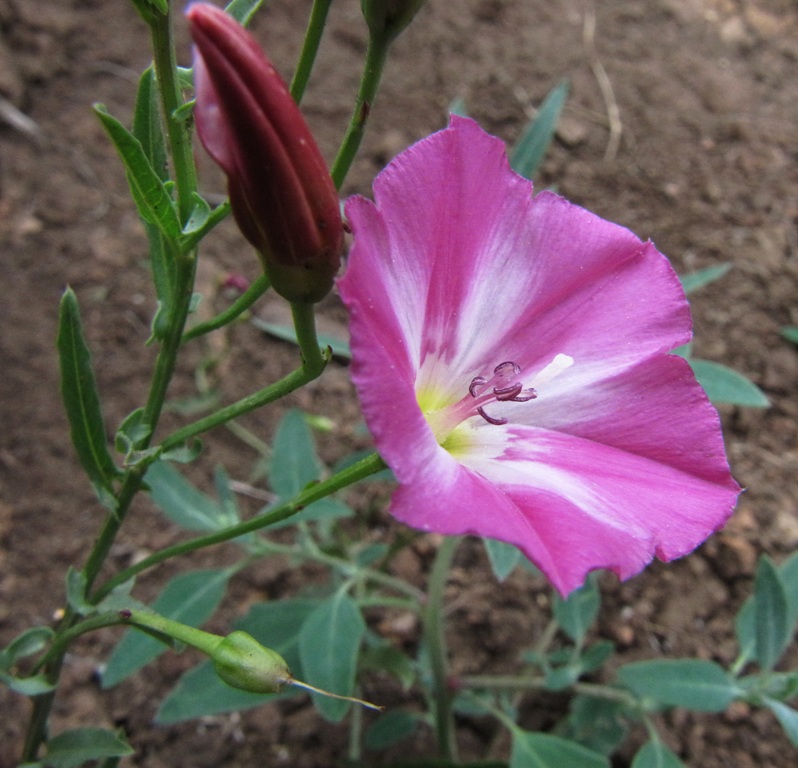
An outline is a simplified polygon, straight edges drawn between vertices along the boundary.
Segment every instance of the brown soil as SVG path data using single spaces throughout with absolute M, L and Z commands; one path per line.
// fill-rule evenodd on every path
M 674 565 L 657 565 L 624 586 L 607 580 L 599 634 L 618 642 L 622 659 L 693 656 L 729 662 L 735 655 L 733 615 L 750 589 L 757 553 L 782 557 L 798 546 L 798 426 L 798 351 L 779 336 L 779 326 L 798 323 L 798 11 L 792 0 L 564 0 L 556 4 L 513 0 L 431 0 L 396 44 L 363 150 L 344 192 L 366 192 L 376 171 L 406 145 L 445 124 L 447 105 L 458 96 L 487 129 L 512 142 L 549 88 L 567 76 L 573 87 L 557 141 L 540 178 L 569 198 L 656 241 L 681 272 L 730 261 L 733 271 L 694 299 L 698 355 L 732 366 L 755 380 L 773 401 L 768 411 L 721 409 L 735 476 L 747 490 L 731 523 L 695 555 Z M 59 295 L 70 283 L 81 301 L 110 431 L 143 399 L 153 353 L 144 346 L 154 302 L 145 261 L 145 242 L 119 166 L 90 106 L 99 100 L 126 121 L 131 113 L 136 77 L 149 61 L 145 26 L 123 0 L 0 0 L 0 95 L 33 122 L 14 126 L 7 108 L 0 117 L 0 243 L 6 268 L 1 317 L 0 554 L 0 642 L 33 624 L 49 623 L 62 600 L 66 566 L 79 566 L 103 516 L 70 448 L 59 398 L 54 339 Z M 264 765 L 327 766 L 346 758 L 346 727 L 323 723 L 306 700 L 161 729 L 151 723 L 158 701 L 194 657 L 169 655 L 114 691 L 100 692 L 95 673 L 118 635 L 111 632 L 91 636 L 68 661 L 53 726 L 123 725 L 138 754 L 123 765 L 174 766 Z M 546 625 L 548 590 L 520 571 L 499 589 L 478 546 L 468 544 L 459 553 L 451 584 L 454 672 L 506 672 Z M 797 755 L 769 714 L 738 707 L 721 716 L 668 715 L 662 722 L 666 740 L 691 767 L 791 767 Z M 326 155 L 331 156 L 348 117 L 366 40 L 356 0 L 338 0 L 304 107 Z M 183 362 L 171 397 L 193 395 L 197 367 L 211 355 L 218 361 L 210 376 L 226 403 L 293 367 L 295 352 L 242 323 L 228 335 L 229 349 L 196 344 Z M 358 443 L 356 403 L 344 369 L 333 367 L 319 384 L 290 399 L 290 404 L 335 417 L 344 432 L 322 440 L 323 458 L 333 460 Z M 251 602 L 283 595 L 319 573 L 289 574 L 280 561 L 263 563 L 240 574 L 213 628 L 221 630 Z M 275 62 L 286 70 L 294 59 L 310 2 L 274 0 L 255 26 Z M 257 276 L 253 256 L 226 222 L 202 255 L 201 288 L 209 295 L 228 270 Z M 143 503 L 112 553 L 115 566 L 174 540 L 179 534 Z M 223 461 L 236 479 L 249 480 L 255 455 L 232 435 L 219 429 L 191 477 L 208 486 L 212 465 Z M 27 704 L 1 690 L 0 766 L 14 765 Z M 482 756 L 496 729 L 483 720 L 466 720 L 459 731 L 464 755 Z M 526 727 L 548 727 L 565 700 L 527 697 L 521 713 Z M 433 541 L 414 547 L 400 562 L 404 574 L 422 583 Z M 273 433 L 279 407 L 246 418 L 245 425 L 265 440 Z M 145 599 L 176 569 L 170 565 L 140 584 Z M 424 733 L 403 748 L 404 755 L 430 750 L 431 736 Z M 323 307 L 327 321 L 337 328 L 343 313 L 333 297 Z M 595 47 L 585 45 L 585 14 L 596 13 Z M 636 732 L 615 765 L 624 766 L 644 735 Z M 203 164 L 205 190 L 221 192 L 221 181 Z M 223 549 L 192 558 L 191 564 L 225 561 Z M 602 67 L 615 99 L 609 103 L 596 78 Z M 268 299 L 258 311 L 266 316 L 280 307 Z M 504 755 L 508 745 L 499 737 L 494 753 Z

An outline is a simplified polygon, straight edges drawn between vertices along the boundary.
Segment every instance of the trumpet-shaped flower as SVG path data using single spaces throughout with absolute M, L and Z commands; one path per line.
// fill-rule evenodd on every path
M 675 272 L 651 243 L 546 191 L 533 197 L 531 183 L 510 170 L 502 144 L 468 119 L 452 117 L 451 125 L 403 152 L 374 180 L 374 203 L 356 196 L 345 207 L 355 240 L 339 290 L 350 313 L 353 379 L 378 450 L 399 481 L 390 505 L 393 516 L 415 528 L 447 534 L 475 534 L 514 543 L 565 594 L 582 584 L 590 570 L 606 567 L 623 579 L 640 571 L 654 556 L 667 561 L 690 552 L 729 518 L 740 488 L 730 475 L 717 414 L 684 359 L 669 353 L 692 336 L 689 308 Z

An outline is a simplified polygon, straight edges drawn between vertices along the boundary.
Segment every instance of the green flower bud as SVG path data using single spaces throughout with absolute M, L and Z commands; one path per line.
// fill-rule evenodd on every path
M 263 646 L 250 635 L 242 631 L 235 631 L 224 638 L 212 652 L 211 657 L 215 671 L 223 681 L 234 688 L 255 693 L 265 694 L 278 692 L 283 684 L 293 681 L 285 660 L 274 651 Z

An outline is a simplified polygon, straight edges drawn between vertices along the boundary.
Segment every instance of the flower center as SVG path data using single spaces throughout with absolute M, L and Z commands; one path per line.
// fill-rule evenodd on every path
M 521 370 L 513 361 L 506 361 L 496 366 L 490 379 L 480 376 L 474 377 L 469 386 L 469 393 L 476 402 L 472 403 L 472 408 L 476 405 L 476 412 L 484 418 L 489 424 L 500 425 L 508 423 L 506 418 L 496 418 L 488 415 L 484 410 L 484 406 L 493 401 L 501 401 L 526 402 L 537 397 L 537 391 L 533 388 L 524 388 L 523 383 L 517 380 Z
M 439 444 L 448 446 L 451 441 L 461 439 L 455 433 L 457 427 L 471 417 L 479 416 L 489 424 L 499 426 L 509 423 L 507 418 L 492 415 L 485 409 L 492 404 L 508 402 L 524 403 L 537 398 L 539 389 L 572 365 L 574 361 L 569 355 L 558 354 L 551 362 L 533 376 L 530 383 L 536 386 L 527 386 L 520 380 L 521 368 L 512 361 L 502 362 L 494 368 L 490 377 L 479 375 L 474 377 L 469 384 L 468 393 L 458 401 L 442 407 L 434 405 L 427 399 L 428 408 L 422 405 L 425 417 L 436 436 Z M 419 397 L 420 404 L 427 398 Z

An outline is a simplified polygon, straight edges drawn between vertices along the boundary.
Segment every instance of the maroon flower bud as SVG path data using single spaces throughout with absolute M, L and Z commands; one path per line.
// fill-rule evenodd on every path
M 230 16 L 208 3 L 194 3 L 187 13 L 195 46 L 194 69 L 196 100 L 195 117 L 199 138 L 210 155 L 226 172 L 232 211 L 240 230 L 259 252 L 265 270 L 275 290 L 290 301 L 317 302 L 328 293 L 339 266 L 343 240 L 343 230 L 338 197 L 325 162 L 302 115 L 281 78 L 252 36 Z

